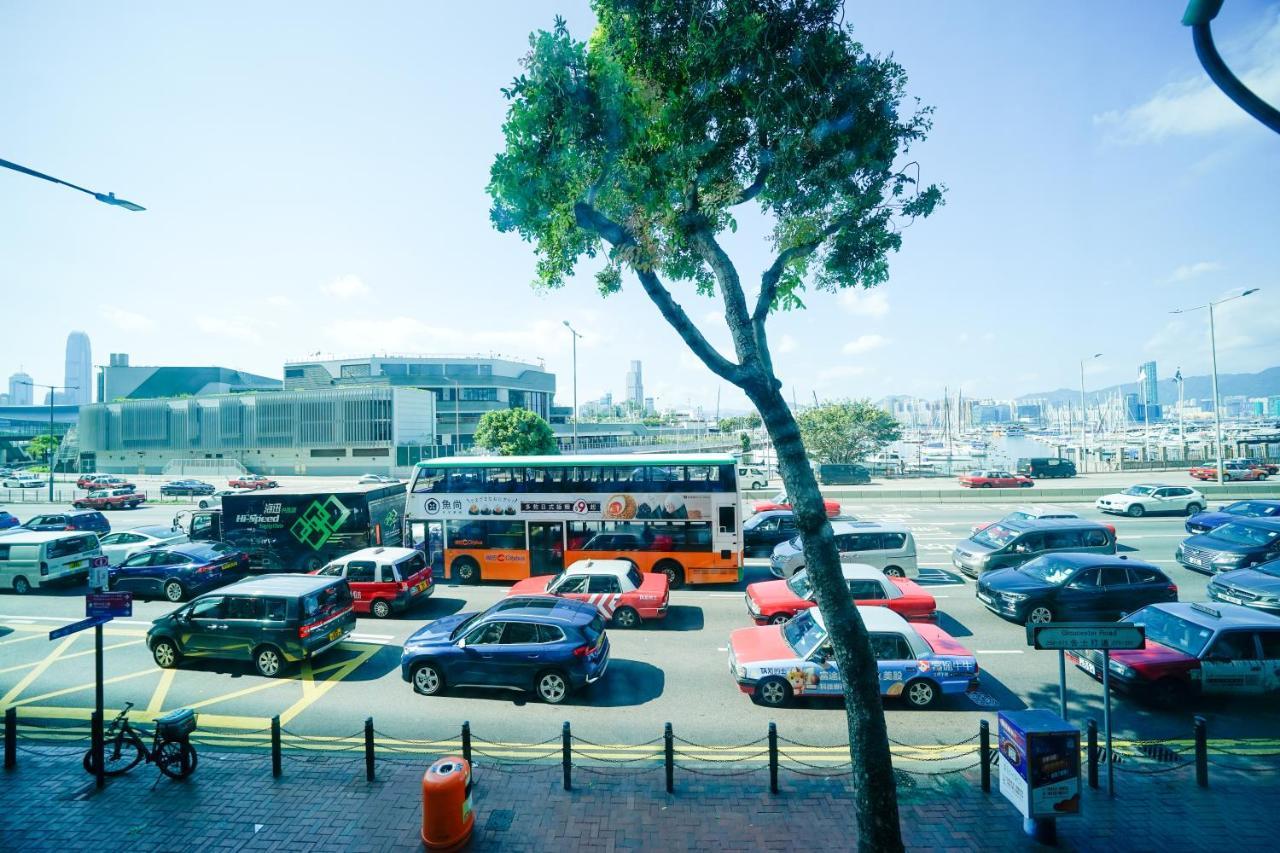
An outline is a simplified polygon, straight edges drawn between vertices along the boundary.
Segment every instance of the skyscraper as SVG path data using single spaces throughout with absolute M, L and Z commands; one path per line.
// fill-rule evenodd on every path
M 1155 421 L 1161 419 L 1161 409 L 1159 404 L 1157 366 L 1155 361 L 1149 361 L 1140 366 L 1140 382 L 1139 395 L 1146 408 L 1148 420 Z
M 21 371 L 9 376 L 9 383 L 8 404 L 13 405 L 33 405 L 33 388 L 31 384 L 32 380 L 30 376 Z
M 641 361 L 632 360 L 630 369 L 626 375 L 626 401 L 630 406 L 643 411 L 645 402 L 643 390 Z
M 58 396 L 68 404 L 84 405 L 93 402 L 92 379 L 92 362 L 90 341 L 86 333 L 79 331 L 74 331 L 68 335 L 66 346 L 64 384 L 67 388 Z

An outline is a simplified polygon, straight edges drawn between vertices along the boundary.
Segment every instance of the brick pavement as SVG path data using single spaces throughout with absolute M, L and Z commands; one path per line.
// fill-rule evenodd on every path
M 362 758 L 286 755 L 283 777 L 274 779 L 267 757 L 203 750 L 197 773 L 185 782 L 158 781 L 155 769 L 141 766 L 98 792 L 80 766 L 80 750 L 25 743 L 17 768 L 0 774 L 0 850 L 183 851 L 371 851 L 420 849 L 420 781 L 427 759 L 380 761 L 377 782 L 366 783 Z M 766 771 L 718 779 L 677 770 L 676 794 L 663 792 L 661 768 L 642 773 L 575 770 L 573 792 L 561 790 L 559 766 L 507 772 L 480 765 L 475 786 L 476 831 L 470 849 L 515 851 L 558 850 L 604 851 L 709 849 L 735 851 L 852 848 L 849 793 L 843 781 L 784 773 L 780 795 L 768 794 Z M 1191 767 L 1153 776 L 1117 775 L 1118 798 L 1084 789 L 1084 817 L 1059 821 L 1059 849 L 1144 851 L 1221 850 L 1273 850 L 1280 825 L 1280 779 L 1276 773 L 1211 768 L 1211 788 L 1196 788 Z M 957 775 L 916 779 L 900 789 L 904 834 L 909 848 L 933 850 L 1045 850 L 1022 834 L 1019 816 L 997 791 L 983 795 L 972 770 Z

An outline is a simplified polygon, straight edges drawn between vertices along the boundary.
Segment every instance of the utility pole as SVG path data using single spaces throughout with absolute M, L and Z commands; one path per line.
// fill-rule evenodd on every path
M 573 451 L 576 456 L 579 450 L 578 437 L 578 418 L 577 373 L 576 348 L 577 340 L 582 337 L 566 319 L 562 323 L 572 334 L 573 372 Z
M 56 441 L 54 431 L 54 408 L 56 391 L 78 390 L 78 386 L 57 386 L 28 382 L 19 382 L 32 388 L 46 388 L 49 392 L 49 435 L 50 443 L 47 456 L 48 470 L 49 499 L 50 503 L 54 503 L 54 461 Z
M 1085 473 L 1087 469 L 1088 449 L 1088 435 L 1087 412 L 1085 393 L 1085 374 L 1084 370 L 1086 362 L 1101 357 L 1103 353 L 1097 353 L 1092 356 L 1080 360 L 1080 389 L 1081 411 L 1081 473 Z

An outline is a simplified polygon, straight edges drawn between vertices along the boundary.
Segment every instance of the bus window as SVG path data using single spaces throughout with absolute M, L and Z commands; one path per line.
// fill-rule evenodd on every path
M 601 528 L 601 523 L 572 521 L 568 525 L 568 549 L 573 550 L 580 550 Z
M 475 493 L 483 491 L 483 479 L 480 475 L 482 469 L 464 468 L 453 470 L 449 473 L 447 491 L 454 493 Z
M 687 466 L 686 471 L 686 479 L 688 490 L 700 492 L 714 490 L 718 477 L 715 466 Z
M 445 474 L 441 469 L 429 468 L 419 468 L 411 490 L 416 493 L 444 492 Z
M 483 470 L 485 476 L 484 491 L 494 493 L 508 493 L 514 490 L 514 471 L 510 468 L 489 468 Z
M 684 470 L 682 466 L 656 466 L 648 469 L 649 487 L 656 491 L 666 491 L 677 490 L 683 487 L 684 475 Z
M 735 469 L 733 465 L 720 465 L 719 468 L 719 489 L 732 492 L 737 490 L 737 482 Z
M 460 549 L 494 549 L 521 550 L 525 548 L 525 523 L 521 521 L 472 521 L 448 520 L 448 547 Z

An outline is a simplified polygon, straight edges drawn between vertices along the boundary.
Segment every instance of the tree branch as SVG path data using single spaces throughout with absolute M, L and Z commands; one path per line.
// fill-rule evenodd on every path
M 814 239 L 791 247 L 781 252 L 773 263 L 762 276 L 761 285 L 752 319 L 756 322 L 762 322 L 767 316 L 776 298 L 781 276 L 788 265 L 811 254 L 819 248 L 823 242 L 842 228 L 857 221 L 859 214 L 850 214 L 836 219 Z
M 745 203 L 755 198 L 764 188 L 771 170 L 768 162 L 762 164 L 755 178 L 752 183 L 741 191 L 737 197 L 730 204 L 734 206 Z

